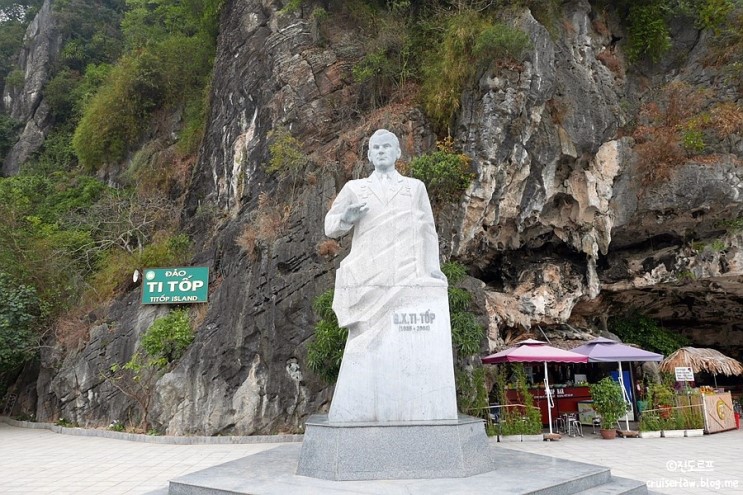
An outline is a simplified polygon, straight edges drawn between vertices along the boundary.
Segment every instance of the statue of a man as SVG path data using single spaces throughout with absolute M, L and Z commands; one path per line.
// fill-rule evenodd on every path
M 387 421 L 456 418 L 448 306 L 446 295 L 447 280 L 440 269 L 438 243 L 431 207 L 424 184 L 417 179 L 401 176 L 394 166 L 401 155 L 399 140 L 393 133 L 380 128 L 369 139 L 368 157 L 376 169 L 368 178 L 348 181 L 339 193 L 325 219 L 325 235 L 337 238 L 353 229 L 352 249 L 337 271 L 333 307 L 341 327 L 348 327 L 349 335 L 329 416 L 330 421 Z M 438 390 L 446 390 L 446 399 L 437 398 Z M 424 353 L 432 362 L 425 362 L 417 353 Z M 437 388 L 437 392 L 428 392 L 428 387 Z M 421 394 L 428 398 L 416 401 Z
M 379 310 L 394 293 L 394 287 L 427 285 L 446 286 L 446 279 L 440 269 L 438 242 L 432 211 L 424 184 L 419 180 L 403 176 L 396 171 L 395 164 L 401 155 L 399 140 L 394 134 L 384 129 L 379 129 L 369 139 L 368 157 L 376 170 L 367 178 L 347 182 L 339 193 L 325 219 L 325 234 L 336 239 L 354 228 L 351 252 L 341 263 L 336 275 L 335 297 L 333 307 L 341 326 L 353 331 L 353 327 L 373 319 Z

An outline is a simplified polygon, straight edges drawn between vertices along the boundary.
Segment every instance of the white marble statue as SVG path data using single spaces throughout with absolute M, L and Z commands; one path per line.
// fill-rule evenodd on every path
M 325 219 L 325 235 L 338 238 L 353 229 L 352 251 L 341 263 L 337 272 L 333 307 L 341 326 L 348 328 L 349 335 L 328 419 L 335 422 L 446 420 L 457 418 L 446 278 L 440 270 L 438 244 L 431 207 L 424 184 L 417 179 L 401 176 L 394 167 L 401 154 L 398 138 L 389 131 L 380 129 L 370 137 L 368 157 L 376 169 L 369 178 L 349 181 L 339 193 Z

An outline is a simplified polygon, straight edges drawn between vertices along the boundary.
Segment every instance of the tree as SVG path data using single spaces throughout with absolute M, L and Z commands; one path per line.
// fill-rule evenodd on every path
M 171 224 L 176 216 L 174 205 L 162 197 L 139 197 L 134 192 L 119 190 L 112 190 L 89 208 L 80 209 L 70 216 L 68 221 L 71 226 L 91 233 L 92 239 L 83 249 L 88 260 L 96 259 L 98 254 L 112 248 L 118 248 L 131 254 L 135 252 L 142 253 L 146 245 L 151 242 L 155 234 Z
M 103 374 L 103 378 L 113 386 L 136 403 L 140 410 L 140 428 L 147 432 L 149 423 L 148 419 L 155 388 L 157 382 L 167 370 L 169 366 L 176 362 L 181 357 L 193 340 L 194 336 L 187 310 L 183 309 L 177 309 L 163 317 L 156 319 L 142 337 L 141 346 L 143 352 L 136 352 L 125 365 L 114 364 L 111 368 L 109 373 Z
M 140 411 L 140 419 L 139 426 L 143 431 L 147 431 L 149 426 L 149 416 L 155 387 L 157 382 L 164 373 L 163 369 L 152 362 L 151 358 L 136 352 L 131 360 L 122 366 L 117 363 L 112 366 L 109 373 L 102 374 L 103 379 L 126 396 L 135 402 Z
M 70 254 L 89 241 L 87 233 L 74 229 L 66 229 L 61 226 L 60 217 L 69 209 L 88 204 L 97 196 L 103 187 L 95 178 L 75 177 L 56 174 L 45 176 L 31 176 L 21 175 L 0 180 L 0 253 L 0 267 L 17 283 L 34 287 L 41 301 L 48 305 L 50 313 L 63 306 L 72 299 L 77 282 L 84 276 L 84 268 Z
M 0 272 L 0 372 L 13 371 L 34 355 L 38 347 L 38 335 L 34 332 L 36 324 L 42 319 L 42 306 L 34 288 L 26 285 L 19 284 L 6 273 Z

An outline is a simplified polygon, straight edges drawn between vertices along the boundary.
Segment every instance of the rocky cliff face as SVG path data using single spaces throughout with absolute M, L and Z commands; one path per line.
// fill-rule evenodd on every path
M 661 149 L 650 148 L 640 137 L 622 137 L 632 116 L 626 108 L 680 104 L 700 113 L 724 104 L 735 91 L 714 68 L 703 67 L 707 46 L 696 30 L 678 29 L 674 36 L 676 56 L 687 61 L 679 67 L 640 66 L 641 73 L 627 71 L 618 40 L 624 36 L 612 19 L 603 17 L 586 2 L 570 2 L 564 6 L 565 21 L 561 36 L 554 41 L 527 12 L 519 22 L 530 35 L 536 51 L 520 71 L 488 72 L 481 77 L 479 90 L 466 96 L 457 136 L 463 148 L 475 159 L 479 176 L 464 200 L 460 223 L 451 240 L 454 255 L 476 265 L 484 282 L 492 342 L 498 342 L 503 329 L 519 326 L 527 330 L 537 325 L 559 328 L 563 322 L 601 330 L 600 319 L 629 307 L 642 308 L 665 325 L 690 336 L 700 345 L 719 345 L 721 341 L 714 332 L 703 332 L 699 327 L 722 328 L 729 345 L 743 338 L 736 322 L 740 311 L 739 235 L 719 227 L 740 215 L 740 128 L 722 142 L 718 153 L 704 157 L 680 156 L 670 166 Z M 712 86 L 711 99 L 692 109 L 693 93 Z M 709 286 L 719 287 L 712 296 Z M 721 304 L 710 307 L 711 298 Z
M 674 63 L 625 68 L 619 24 L 583 0 L 565 2 L 556 37 L 525 10 L 516 21 L 532 40 L 533 50 L 522 67 L 491 66 L 465 95 L 454 135 L 460 147 L 472 158 L 477 177 L 456 211 L 440 222 L 441 251 L 469 265 L 482 290 L 476 297 L 487 317 L 490 347 L 503 342 L 505 335 L 539 328 L 559 330 L 565 325 L 587 332 L 601 330 L 603 321 L 619 307 L 637 306 L 703 345 L 741 343 L 741 235 L 721 225 L 731 225 L 741 212 L 741 128 L 716 141 L 715 152 L 700 158 L 680 151 L 672 160 L 651 146 L 664 131 L 648 108 L 669 107 L 670 98 L 688 98 L 694 88 L 714 88 L 698 110 L 736 102 L 723 76 L 704 64 L 705 36 L 687 26 L 674 32 Z M 298 430 L 307 415 L 326 408 L 332 392 L 305 369 L 305 345 L 313 331 L 312 299 L 333 284 L 334 269 L 348 248 L 348 239 L 331 249 L 323 249 L 322 220 L 332 198 L 349 177 L 364 173 L 364 139 L 380 126 L 401 135 L 405 159 L 431 148 L 436 138 L 414 104 L 396 103 L 372 112 L 360 106 L 350 70 L 363 52 L 354 26 L 340 21 L 324 32 L 309 15 L 280 13 L 278 1 L 237 0 L 226 3 L 219 43 L 209 125 L 191 181 L 182 222 L 203 248 L 193 263 L 211 266 L 212 290 L 207 314 L 187 355 L 158 382 L 152 419 L 170 434 L 247 434 Z M 59 413 L 82 422 L 111 421 L 125 414 L 127 403 L 89 369 L 130 357 L 139 335 L 160 310 L 137 306 L 134 295 L 110 311 L 110 324 L 96 329 L 87 345 L 63 361 L 47 355 L 38 388 L 40 417 Z M 309 164 L 281 180 L 266 172 L 273 130 L 286 129 L 298 140 Z
M 24 39 L 23 47 L 19 57 L 19 68 L 24 72 L 24 81 L 22 86 L 5 88 L 3 94 L 3 104 L 6 112 L 14 119 L 25 124 L 19 140 L 7 154 L 0 170 L 0 175 L 9 176 L 18 172 L 20 165 L 42 146 L 51 122 L 51 117 L 48 105 L 43 99 L 42 88 L 48 80 L 50 72 L 62 46 L 62 39 L 57 28 L 57 20 L 52 9 L 51 0 L 45 0 L 40 10 L 28 27 Z

